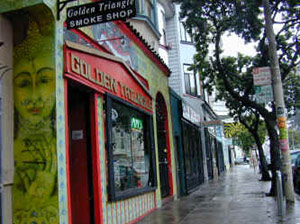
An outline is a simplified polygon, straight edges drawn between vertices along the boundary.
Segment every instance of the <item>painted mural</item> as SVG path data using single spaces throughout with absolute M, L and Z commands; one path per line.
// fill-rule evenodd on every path
M 57 167 L 55 120 L 55 79 L 54 40 L 53 25 L 48 23 L 48 26 L 41 26 L 46 23 L 41 18 L 37 18 L 29 15 L 23 19 L 28 22 L 21 21 L 28 28 L 22 40 L 14 46 L 13 69 L 14 104 L 15 110 L 14 118 L 15 122 L 14 145 L 14 154 L 15 166 L 13 192 L 13 219 L 15 224 L 22 223 L 58 223 Z
M 118 56 L 120 57 L 130 65 L 134 70 L 138 71 L 138 57 L 133 47 L 131 40 L 122 32 L 120 28 L 110 21 L 109 23 L 106 23 L 94 25 L 92 27 L 93 38 L 95 39 L 102 45 L 114 53 L 114 55 Z

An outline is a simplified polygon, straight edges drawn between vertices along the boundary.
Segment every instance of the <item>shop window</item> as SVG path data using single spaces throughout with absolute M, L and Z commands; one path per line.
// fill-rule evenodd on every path
M 190 71 L 189 69 L 190 65 L 184 64 L 183 66 L 184 74 L 185 90 L 186 94 L 192 95 L 193 96 L 197 96 L 197 83 L 196 79 L 197 79 L 196 73 L 192 70 Z
M 116 200 L 129 197 L 147 191 L 154 190 L 156 185 L 153 165 L 154 151 L 152 145 L 152 135 L 151 116 L 142 112 L 136 108 L 132 107 L 117 100 L 112 100 L 108 98 L 107 108 L 108 116 L 108 130 L 110 139 L 108 139 L 109 145 L 108 149 L 109 161 L 109 189 L 111 200 Z

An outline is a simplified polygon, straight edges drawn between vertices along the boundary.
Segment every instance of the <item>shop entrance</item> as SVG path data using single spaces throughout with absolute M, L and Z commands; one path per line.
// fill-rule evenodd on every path
M 169 162 L 168 158 L 167 135 L 167 131 L 166 114 L 167 116 L 165 104 L 163 97 L 159 94 L 157 95 L 156 106 L 156 119 L 157 127 L 158 149 L 159 165 L 160 179 L 160 183 L 161 197 L 166 197 L 170 195 L 170 186 L 169 179 L 170 181 L 169 172 Z
M 213 158 L 211 149 L 212 145 L 210 137 L 210 135 L 207 128 L 204 128 L 205 140 L 206 151 L 207 167 L 208 175 L 208 179 L 212 179 L 213 177 Z
M 71 211 L 73 224 L 87 223 L 95 223 L 94 216 L 93 177 L 91 134 L 91 118 L 90 107 L 91 97 L 89 93 L 83 91 L 79 91 L 79 89 L 69 86 L 68 91 L 68 104 L 69 126 L 69 163 L 70 185 Z

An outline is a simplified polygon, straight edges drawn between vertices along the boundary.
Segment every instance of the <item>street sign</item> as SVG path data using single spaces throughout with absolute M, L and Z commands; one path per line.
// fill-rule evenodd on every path
M 136 15 L 135 0 L 117 0 L 113 1 L 109 0 L 102 1 L 90 3 L 82 5 L 67 8 L 67 18 L 66 22 L 67 24 L 67 28 L 70 29 L 102 23 L 118 20 L 123 20 L 132 17 Z
M 257 104 L 258 103 L 262 103 L 266 104 L 271 101 L 273 101 L 273 92 L 272 85 L 264 85 L 260 86 L 254 86 L 255 92 L 255 96 Z
M 271 73 L 270 67 L 255 67 L 257 68 L 253 68 L 253 77 L 254 85 L 257 86 L 268 85 L 272 84 Z

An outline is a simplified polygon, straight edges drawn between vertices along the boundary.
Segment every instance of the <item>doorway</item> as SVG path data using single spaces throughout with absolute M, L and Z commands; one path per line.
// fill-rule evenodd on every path
M 68 104 L 69 126 L 69 163 L 70 185 L 71 211 L 73 224 L 90 223 L 95 223 L 93 181 L 93 174 L 91 126 L 91 100 L 92 94 L 70 86 L 68 88 Z
M 161 94 L 157 94 L 156 105 L 156 117 L 158 145 L 158 155 L 159 163 L 160 183 L 161 197 L 164 198 L 170 195 L 171 191 L 170 187 L 170 183 L 171 177 L 169 177 L 169 168 L 170 166 L 168 158 L 168 146 L 167 142 L 168 138 L 167 127 L 167 113 L 166 109 L 165 102 Z
M 204 128 L 205 139 L 206 157 L 208 175 L 208 179 L 212 179 L 213 177 L 213 162 L 212 147 L 211 149 L 212 145 L 212 142 L 210 136 L 210 135 L 207 128 Z

